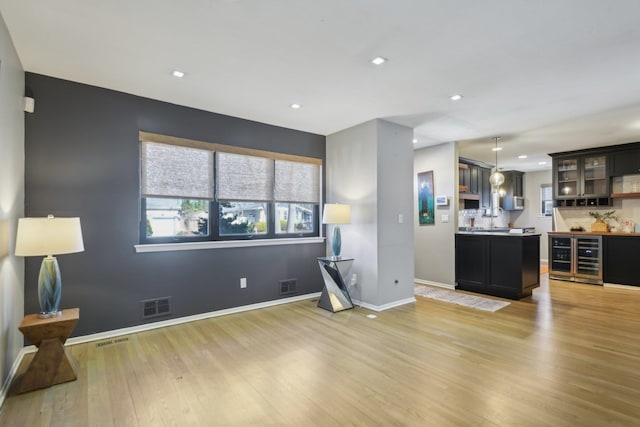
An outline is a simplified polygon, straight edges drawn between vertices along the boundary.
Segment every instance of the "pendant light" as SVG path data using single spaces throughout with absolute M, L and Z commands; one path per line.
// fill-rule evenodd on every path
M 496 162 L 495 171 L 490 175 L 489 180 L 490 184 L 494 187 L 498 187 L 504 183 L 505 179 L 504 175 L 499 171 L 498 166 L 498 152 L 499 150 L 498 145 L 498 141 L 501 137 L 494 137 L 495 141 L 495 148 L 493 149 L 495 152 L 495 164 Z

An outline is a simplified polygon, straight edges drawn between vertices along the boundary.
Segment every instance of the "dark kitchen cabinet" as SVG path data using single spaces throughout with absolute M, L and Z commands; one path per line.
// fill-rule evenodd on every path
M 491 185 L 489 179 L 491 174 L 491 170 L 487 168 L 480 168 L 480 186 L 481 190 L 480 195 L 480 207 L 488 210 L 491 206 Z
M 608 153 L 594 153 L 589 154 L 553 157 L 553 182 L 555 206 L 561 207 L 582 206 L 606 206 L 610 205 L 608 162 Z
M 515 171 L 504 171 L 502 172 L 505 177 L 505 181 L 501 187 L 502 202 L 501 203 L 503 209 L 508 211 L 513 210 L 520 210 L 521 208 L 515 203 L 514 198 L 522 198 L 524 194 L 523 182 L 524 180 L 524 173 L 519 171 Z
M 539 286 L 539 271 L 540 257 L 539 234 L 514 235 L 510 234 L 486 233 L 456 233 L 455 238 L 455 254 L 456 288 L 469 291 L 513 299 L 520 299 L 531 295 L 533 289 Z
M 640 174 L 640 148 L 631 149 L 618 151 L 613 151 L 610 155 L 611 162 L 610 173 L 611 176 L 631 175 Z
M 466 188 L 466 191 L 473 194 L 479 194 L 481 190 L 480 185 L 480 167 L 475 165 L 464 163 L 459 163 L 459 186 Z
M 479 194 L 480 190 L 479 181 L 479 167 L 474 165 L 470 165 L 469 167 L 470 173 L 470 181 L 469 185 L 470 189 L 470 192 L 475 194 Z
M 603 279 L 605 283 L 610 283 L 640 286 L 640 264 L 637 259 L 640 253 L 640 236 L 621 236 L 605 235 L 603 239 L 604 253 L 604 264 Z
M 513 178 L 513 195 L 519 197 L 524 197 L 524 174 L 525 173 L 521 172 L 514 171 Z
M 489 178 L 492 170 L 483 163 L 474 161 L 469 159 L 464 160 L 460 159 L 459 166 L 459 184 L 461 188 L 461 193 L 465 193 L 466 199 L 469 198 L 469 194 L 473 195 L 473 209 L 482 208 L 487 209 L 491 207 L 491 186 L 489 182 Z M 467 205 L 467 200 L 465 200 L 465 205 Z
M 461 191 L 469 192 L 470 186 L 470 172 L 469 165 L 464 163 L 459 163 L 459 184 Z

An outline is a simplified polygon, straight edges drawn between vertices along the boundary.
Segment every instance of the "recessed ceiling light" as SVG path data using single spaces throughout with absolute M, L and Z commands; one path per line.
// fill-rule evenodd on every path
M 520 155 L 519 154 L 518 159 L 525 159 L 529 156 L 525 155 Z
M 459 94 L 455 94 L 451 96 L 450 95 L 450 100 L 455 101 L 461 100 L 463 97 L 463 96 Z
M 290 108 L 295 109 L 299 109 L 303 106 L 300 104 L 294 103 L 290 105 Z
M 502 149 L 502 147 L 495 147 L 490 150 L 494 151 L 501 151 Z
M 376 65 L 381 65 L 389 60 L 383 57 L 379 56 L 377 57 L 375 57 L 371 62 Z
M 548 163 L 545 161 L 542 161 L 538 162 L 538 165 L 545 165 Z
M 178 70 L 174 70 L 172 73 L 173 76 L 179 78 L 183 78 L 185 74 L 184 72 Z
M 414 138 L 412 141 L 415 145 L 418 141 L 419 140 Z

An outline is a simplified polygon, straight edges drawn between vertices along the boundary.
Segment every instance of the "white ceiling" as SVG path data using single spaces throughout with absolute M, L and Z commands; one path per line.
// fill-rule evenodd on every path
M 529 171 L 543 168 L 537 164 L 547 153 L 640 140 L 640 0 L 243 0 L 124 0 L 0 0 L 0 9 L 25 70 L 233 116 L 326 135 L 375 118 L 383 118 L 415 128 L 416 148 L 443 142 L 460 141 L 460 155 L 493 163 L 492 136 L 501 135 L 500 167 Z M 373 66 L 370 59 L 380 55 L 390 60 L 381 66 Z M 187 74 L 180 80 L 170 74 L 176 68 Z M 449 96 L 456 93 L 464 94 L 462 101 L 450 101 Z M 296 111 L 288 107 L 293 102 L 304 106 Z M 516 159 L 518 154 L 529 154 L 526 160 Z

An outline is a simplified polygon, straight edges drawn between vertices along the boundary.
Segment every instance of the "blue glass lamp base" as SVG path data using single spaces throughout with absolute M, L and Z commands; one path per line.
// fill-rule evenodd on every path
M 332 251 L 333 259 L 340 259 L 341 245 L 341 233 L 340 228 L 337 224 L 336 226 L 335 224 L 333 232 L 332 247 Z
M 38 279 L 38 294 L 41 311 L 37 316 L 41 318 L 48 318 L 62 315 L 58 309 L 61 298 L 61 290 L 62 290 L 60 270 L 56 258 L 50 256 L 43 259 Z

